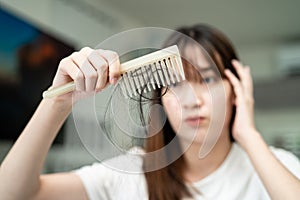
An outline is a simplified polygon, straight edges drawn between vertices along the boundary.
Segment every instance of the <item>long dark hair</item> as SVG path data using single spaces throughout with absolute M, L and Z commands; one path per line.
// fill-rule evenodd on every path
M 184 182 L 183 171 L 185 168 L 185 161 L 184 156 L 181 156 L 175 161 L 163 168 L 153 171 L 148 170 L 150 165 L 152 166 L 161 162 L 167 162 L 169 161 L 173 151 L 181 151 L 178 141 L 172 148 L 165 148 L 165 155 L 158 157 L 150 157 L 152 158 L 145 157 L 143 165 L 148 189 L 149 200 L 179 200 L 185 197 L 192 197 L 191 193 Z M 200 44 L 212 59 L 216 65 L 222 77 L 225 78 L 224 73 L 225 68 L 229 69 L 238 77 L 231 63 L 232 59 L 238 59 L 237 55 L 230 41 L 222 32 L 211 26 L 203 24 L 200 24 L 189 27 L 181 27 L 176 30 L 181 34 L 175 33 L 169 37 L 164 46 L 170 46 L 176 44 L 180 49 L 184 49 L 188 45 L 187 36 Z M 175 138 L 175 133 L 171 127 L 168 119 L 160 132 L 146 139 L 145 144 L 145 149 L 146 153 L 153 152 L 163 148 Z M 153 104 L 161 103 L 161 90 L 155 90 L 154 93 Z M 234 120 L 235 112 L 235 106 L 233 109 L 230 125 L 231 128 Z M 184 64 L 184 71 L 187 72 L 191 69 L 187 69 L 188 66 Z M 158 113 L 159 116 L 162 113 Z M 233 141 L 232 135 L 231 140 Z

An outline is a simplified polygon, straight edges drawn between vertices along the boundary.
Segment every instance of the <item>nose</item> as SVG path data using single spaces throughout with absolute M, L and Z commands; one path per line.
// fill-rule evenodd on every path
M 191 86 L 190 87 L 186 89 L 185 94 L 183 97 L 182 102 L 183 107 L 187 109 L 190 109 L 199 108 L 203 105 L 204 101 L 203 95 L 204 95 L 205 90 L 201 85 L 197 84 L 191 84 Z

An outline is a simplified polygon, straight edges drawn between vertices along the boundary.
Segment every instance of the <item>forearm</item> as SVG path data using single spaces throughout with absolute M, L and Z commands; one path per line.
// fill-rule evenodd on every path
M 42 101 L 31 119 L 1 165 L 0 172 L 0 196 L 13 195 L 21 195 L 28 196 L 35 193 L 39 188 L 39 178 L 46 155 L 59 129 L 67 117 L 71 110 L 71 106 L 64 106 L 60 103 L 51 99 L 47 99 Z
M 299 199 L 300 193 L 300 181 L 292 174 L 288 170 L 274 155 L 271 151 L 258 132 L 253 131 L 253 137 L 245 143 L 244 147 L 250 158 L 257 172 L 263 183 L 271 198 L 274 200 L 279 199 L 277 200 L 287 199 L 291 200 L 295 199 Z

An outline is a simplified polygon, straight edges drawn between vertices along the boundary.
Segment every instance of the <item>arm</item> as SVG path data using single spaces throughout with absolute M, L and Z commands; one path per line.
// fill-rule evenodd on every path
M 290 199 L 288 200 L 298 199 L 300 195 L 300 180 L 291 173 L 275 156 L 271 151 L 255 127 L 254 122 L 254 109 L 253 90 L 253 86 L 249 67 L 244 67 L 239 61 L 232 61 L 233 65 L 238 73 L 240 80 L 235 77 L 230 71 L 226 70 L 225 72 L 233 87 L 235 98 L 236 114 L 232 134 L 235 139 L 244 149 L 247 153 L 253 165 L 264 185 L 272 200 Z
M 258 132 L 255 131 L 247 133 L 253 135 L 252 139 L 245 141 L 245 149 L 250 158 L 253 165 L 261 179 L 268 192 L 270 196 L 273 200 L 278 199 L 286 199 L 293 200 L 299 199 L 300 193 L 300 180 L 291 173 L 275 156 L 271 151 Z
M 66 107 L 61 107 L 60 103 L 56 102 L 51 99 L 42 101 L 32 118 L 15 144 L 6 157 L 1 166 L 0 175 L 0 195 L 5 199 L 33 199 L 33 195 L 48 197 L 47 185 L 55 186 L 54 178 L 50 179 L 51 183 L 45 178 L 41 178 L 40 174 L 46 155 L 57 132 L 71 110 L 70 106 Z M 85 194 L 83 188 L 78 180 L 71 175 L 57 176 L 56 182 L 61 186 L 70 181 L 70 187 L 75 187 L 79 190 L 75 190 L 82 199 Z M 74 184 L 69 180 L 74 179 Z
M 10 200 L 11 199 L 88 199 L 81 181 L 75 174 L 69 173 L 65 173 L 50 175 L 40 175 L 44 162 L 46 156 L 53 141 L 56 136 L 59 129 L 71 111 L 73 102 L 94 92 L 102 90 L 108 83 L 108 67 L 110 71 L 109 77 L 117 77 L 117 73 L 119 66 L 118 58 L 115 53 L 102 50 L 93 50 L 89 48 L 84 48 L 61 61 L 56 75 L 53 82 L 53 87 L 69 82 L 70 80 L 74 80 L 77 89 L 72 93 L 51 99 L 46 99 L 42 100 L 36 111 L 20 136 L 2 163 L 0 170 L 0 194 L 1 198 Z

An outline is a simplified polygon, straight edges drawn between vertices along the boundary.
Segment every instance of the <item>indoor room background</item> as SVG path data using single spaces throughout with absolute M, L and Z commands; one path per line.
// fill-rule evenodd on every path
M 296 0 L 238 1 L 240 0 L 222 1 L 209 1 L 189 0 L 185 1 L 159 0 L 143 1 L 135 0 L 27 0 L 0 0 L 0 43 L 0 86 L 1 90 L 0 109 L 1 116 L 0 141 L 0 163 L 31 115 L 40 99 L 42 92 L 50 86 L 50 82 L 59 60 L 74 51 L 86 46 L 94 47 L 101 42 L 113 35 L 133 28 L 148 27 L 160 27 L 174 29 L 179 26 L 200 23 L 206 23 L 216 26 L 229 36 L 235 46 L 243 63 L 250 65 L 254 81 L 255 93 L 255 116 L 256 124 L 268 144 L 290 150 L 300 158 L 300 28 L 299 24 L 300 14 L 300 1 Z M 74 122 L 74 115 L 71 114 L 61 130 L 50 151 L 43 172 L 67 171 L 97 161 L 82 143 L 76 129 Z M 76 119 L 87 132 L 98 132 L 92 128 L 97 127 L 90 118 L 94 115 L 83 104 L 76 110 Z M 102 151 L 104 156 L 109 157 L 110 148 L 106 139 L 99 139 L 95 147 L 98 151 Z M 45 66 L 45 62 L 33 59 L 35 55 L 44 58 L 50 66 L 46 69 L 37 71 L 25 63 L 34 63 L 38 66 Z M 18 31 L 11 35 L 9 31 L 17 27 Z M 28 51 L 33 45 L 38 51 Z M 104 98 L 99 100 L 105 104 L 108 100 Z M 92 136 L 86 140 L 95 141 Z M 25 80 L 36 80 L 34 83 Z M 47 73 L 52 76 L 43 76 Z

